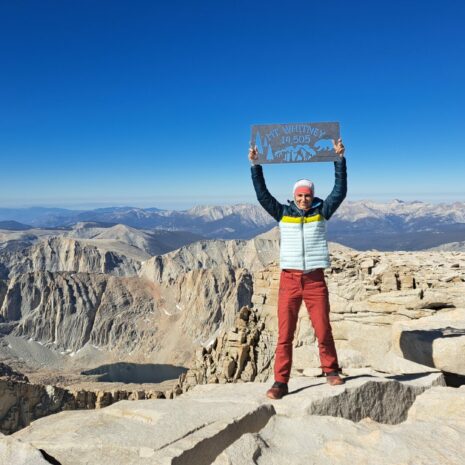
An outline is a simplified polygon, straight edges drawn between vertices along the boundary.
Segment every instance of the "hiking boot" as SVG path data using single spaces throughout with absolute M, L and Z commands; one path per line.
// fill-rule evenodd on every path
M 335 386 L 344 384 L 344 380 L 340 377 L 339 372 L 335 371 L 331 371 L 333 372 L 325 373 L 326 380 L 327 378 L 327 383 L 332 386 Z
M 284 396 L 288 394 L 288 387 L 287 383 L 275 382 L 272 386 L 266 393 L 267 397 L 271 399 L 276 400 L 280 399 Z

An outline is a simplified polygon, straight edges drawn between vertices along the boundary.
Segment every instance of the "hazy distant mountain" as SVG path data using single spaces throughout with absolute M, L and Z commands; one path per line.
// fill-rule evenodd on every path
M 17 222 L 18 221 L 13 221 L 9 220 L 11 221 L 0 221 L 0 230 L 21 231 L 28 230 L 32 228 L 33 227 Z
M 18 218 L 28 218 L 28 223 L 36 227 L 44 227 L 51 228 L 64 227 L 69 228 L 78 223 L 94 223 L 108 225 L 122 224 L 139 229 L 161 229 L 175 231 L 185 231 L 208 238 L 237 239 L 248 239 L 269 229 L 274 223 L 273 219 L 258 205 L 251 205 L 243 204 L 231 206 L 196 207 L 192 209 L 183 211 L 165 210 L 154 208 L 145 209 L 129 207 L 119 207 L 98 209 L 89 211 L 77 211 L 57 209 L 0 209 L 0 219 L 6 219 L 19 221 Z
M 0 208 L 0 221 L 7 221 L 11 220 L 27 224 L 33 226 L 60 226 L 65 222 L 65 218 L 73 217 L 80 211 L 57 208 L 35 207 L 30 207 L 28 208 Z
M 229 238 L 250 238 L 268 229 L 273 224 L 273 220 L 261 207 L 253 205 L 236 205 L 232 206 L 195 207 L 186 211 L 161 210 L 155 209 L 120 208 L 114 210 L 108 209 L 104 212 L 97 210 L 90 212 L 81 213 L 78 217 L 80 221 L 104 221 L 125 224 L 134 228 L 152 229 L 179 230 L 187 231 L 207 237 L 228 239 Z
M 465 241 L 460 241 L 462 242 L 455 242 L 443 244 L 429 249 L 428 250 L 432 251 L 436 251 L 465 252 Z
M 164 210 L 153 208 L 145 209 L 129 207 L 106 208 L 87 211 L 77 211 L 58 209 L 39 209 L 11 210 L 0 209 L 0 220 L 23 221 L 36 227 L 60 228 L 73 229 L 72 234 L 87 238 L 96 233 L 95 228 L 101 228 L 101 233 L 117 224 L 124 225 L 134 229 L 143 229 L 148 234 L 152 234 L 154 230 L 181 231 L 206 238 L 231 239 L 249 239 L 272 228 L 277 223 L 258 205 L 240 204 L 231 206 L 198 206 L 186 211 Z M 409 202 L 395 200 L 388 203 L 379 203 L 370 201 L 344 202 L 328 224 L 328 236 L 330 240 L 360 250 L 376 249 L 381 250 L 420 250 L 438 246 L 447 243 L 465 241 L 465 202 L 458 202 L 450 204 L 429 204 L 417 201 Z M 164 240 L 172 236 L 176 249 L 186 238 L 181 238 L 179 243 L 173 236 L 165 233 Z M 154 243 L 161 237 L 145 236 L 145 244 Z M 128 231 L 117 234 L 134 234 Z M 112 230 L 106 233 L 111 235 L 116 233 Z
M 458 202 L 451 204 L 429 204 L 417 201 L 409 202 L 395 200 L 388 203 L 379 203 L 368 201 L 344 202 L 328 224 L 328 235 L 330 240 L 341 243 L 360 250 L 376 249 L 381 250 L 423 250 L 446 243 L 465 241 L 465 202 Z
M 398 216 L 403 218 L 407 222 L 413 222 L 419 219 L 430 219 L 438 220 L 445 223 L 465 223 L 465 202 L 457 202 L 449 204 L 430 204 L 418 201 L 406 202 L 396 199 L 388 203 L 384 203 L 369 201 L 345 201 L 340 207 L 337 212 L 337 216 L 342 219 L 352 222 L 370 218 L 372 219 L 377 218 L 382 219 L 391 216 Z

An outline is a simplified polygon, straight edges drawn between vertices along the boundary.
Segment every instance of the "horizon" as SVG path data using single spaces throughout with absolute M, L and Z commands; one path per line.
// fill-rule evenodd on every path
M 329 5 L 292 0 L 285 5 L 276 1 L 220 3 L 207 0 L 200 4 L 179 0 L 166 4 L 144 0 L 84 1 L 77 3 L 19 1 L 0 4 L 4 24 L 0 36 L 5 45 L 0 54 L 6 72 L 0 75 L 0 154 L 3 160 L 0 175 L 0 207 L 18 208 L 38 204 L 63 208 L 93 208 L 125 204 L 172 209 L 187 209 L 197 205 L 255 202 L 247 157 L 251 124 L 339 121 L 347 152 L 349 189 L 348 200 L 375 198 L 385 202 L 394 198 L 439 203 L 465 200 L 465 150 L 460 146 L 465 126 L 463 115 L 465 64 L 462 30 L 465 19 L 465 4 L 444 0 L 440 8 L 415 0 L 407 2 L 333 2 Z M 296 179 L 309 176 L 317 185 L 317 196 L 324 198 L 333 188 L 334 170 L 330 162 L 265 166 L 266 183 L 275 197 L 285 202 Z
M 254 193 L 250 192 L 249 195 L 243 196 L 200 195 L 194 198 L 184 195 L 170 197 L 166 196 L 129 198 L 123 199 L 115 198 L 85 199 L 81 198 L 75 199 L 64 199 L 60 201 L 49 198 L 41 200 L 34 196 L 35 200 L 20 198 L 10 201 L 0 197 L 0 209 L 5 208 L 11 209 L 36 207 L 74 209 L 89 209 L 128 206 L 139 208 L 154 208 L 183 210 L 205 205 L 218 206 L 233 205 L 245 203 L 258 203 Z M 388 203 L 397 199 L 407 202 L 420 202 L 433 204 L 465 202 L 465 191 L 463 195 L 453 192 L 427 192 L 407 193 L 401 196 L 399 192 L 355 193 L 350 191 L 350 170 L 349 172 L 349 185 L 348 194 L 344 202 L 365 201 L 370 201 L 378 203 Z M 283 190 L 279 184 L 276 191 L 271 193 L 283 203 L 292 199 L 292 194 Z M 325 190 L 323 194 L 316 194 L 317 197 L 325 198 L 330 192 L 332 187 L 329 182 L 324 183 Z M 247 170 L 246 178 L 250 185 L 250 190 L 254 190 Z M 274 178 L 270 181 L 271 176 L 267 176 L 267 184 L 276 183 Z M 290 187 L 294 181 L 289 181 Z
M 44 209 L 43 210 L 51 209 L 71 211 L 84 211 L 120 209 L 131 209 L 146 210 L 155 209 L 163 211 L 187 211 L 198 207 L 211 208 L 216 208 L 242 206 L 260 206 L 257 200 L 254 201 L 246 202 L 218 203 L 219 204 L 208 203 L 203 203 L 193 204 L 192 206 L 175 208 L 161 207 L 159 204 L 155 205 L 150 204 L 146 206 L 135 205 L 121 203 L 121 204 L 90 205 L 74 206 L 61 206 L 57 204 L 53 205 L 39 204 L 34 204 L 23 206 L 4 206 L 0 205 L 0 211 L 11 210 L 11 211 L 20 210 Z M 465 200 L 459 201 L 458 200 L 446 202 L 431 202 L 420 200 L 406 200 L 398 198 L 393 198 L 382 201 L 374 199 L 364 198 L 360 199 L 347 199 L 342 203 L 371 203 L 379 205 L 387 205 L 391 203 L 398 202 L 407 204 L 420 203 L 427 205 L 442 205 L 465 204 Z M 9 221 L 7 220 L 0 220 L 1 221 Z

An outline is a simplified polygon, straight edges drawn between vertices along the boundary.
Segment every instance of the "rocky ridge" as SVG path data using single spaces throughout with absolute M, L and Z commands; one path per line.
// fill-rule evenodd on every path
M 357 459 L 361 463 L 392 464 L 396 463 L 459 464 L 464 451 L 462 438 L 465 434 L 465 424 L 459 412 L 464 402 L 463 389 L 446 388 L 441 374 L 396 377 L 384 376 L 366 370 L 349 375 L 346 385 L 333 388 L 317 379 L 301 377 L 291 380 L 290 395 L 278 402 L 267 399 L 264 395 L 267 385 L 260 383 L 252 383 L 198 386 L 184 395 L 171 401 L 156 400 L 129 402 L 123 401 L 101 410 L 65 412 L 41 419 L 13 435 L 13 439 L 45 452 L 47 457 L 62 465 L 79 465 L 87 463 L 142 465 L 146 463 L 203 465 L 216 464 L 334 463 L 348 464 Z
M 459 348 L 465 347 L 465 254 L 453 252 L 431 253 L 399 253 L 359 252 L 338 248 L 332 248 L 332 266 L 326 273 L 330 295 L 332 328 L 342 369 L 370 367 L 383 372 L 398 373 L 422 372 L 427 367 L 461 375 L 465 374 Z M 275 264 L 253 274 L 253 310 L 243 309 L 232 327 L 224 331 L 207 346 L 196 352 L 196 358 L 189 371 L 180 377 L 179 386 L 184 392 L 198 384 L 248 381 L 252 372 L 252 380 L 263 381 L 271 375 L 277 332 L 276 312 L 280 270 Z M 293 374 L 318 374 L 319 359 L 315 336 L 304 305 L 302 304 L 294 343 Z M 254 368 L 241 373 L 245 363 Z M 243 316 L 252 315 L 250 322 Z M 257 363 L 259 359 L 266 362 Z
M 277 246 L 276 241 L 257 238 L 252 241 L 201 241 L 164 255 L 154 257 L 144 262 L 124 255 L 121 259 L 114 252 L 102 254 L 97 247 L 83 247 L 77 239 L 53 238 L 36 244 L 28 260 L 18 260 L 9 270 L 10 279 L 0 280 L 0 313 L 7 325 L 4 329 L 14 335 L 26 337 L 65 351 L 75 351 L 90 343 L 100 348 L 130 353 L 137 349 L 146 354 L 157 352 L 162 358 L 175 350 L 174 358 L 185 364 L 198 341 L 206 341 L 222 325 L 231 325 L 238 310 L 250 302 L 251 290 L 249 269 L 257 269 L 271 257 L 275 257 Z M 177 340 L 173 332 L 164 340 L 163 326 L 175 327 L 180 334 L 187 334 L 190 338 L 185 347 L 167 341 Z
M 0 254 L 0 265 L 2 272 L 0 278 L 9 279 L 25 274 L 39 271 L 60 272 L 70 271 L 75 272 L 102 273 L 120 276 L 136 276 L 140 268 L 140 262 L 148 258 L 148 254 L 135 247 L 117 242 L 99 241 L 87 239 L 76 239 L 59 236 L 39 240 L 29 247 L 11 252 L 4 252 Z

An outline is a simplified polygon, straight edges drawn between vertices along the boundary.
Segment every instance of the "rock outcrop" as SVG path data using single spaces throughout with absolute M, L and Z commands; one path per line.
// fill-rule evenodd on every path
M 330 296 L 332 326 L 341 366 L 354 368 L 368 366 L 387 372 L 408 372 L 415 368 L 413 364 L 406 363 L 399 353 L 392 352 L 392 325 L 396 322 L 420 321 L 433 315 L 447 321 L 447 313 L 456 308 L 465 307 L 465 254 L 453 252 L 382 253 L 332 250 L 332 267 L 326 271 L 326 275 Z M 275 266 L 271 266 L 253 275 L 254 289 L 252 302 L 264 319 L 266 328 L 275 339 L 277 332 L 276 308 L 279 283 L 279 269 Z M 298 323 L 294 345 L 294 372 L 298 373 L 310 367 L 319 367 L 319 360 L 314 333 L 303 304 Z
M 465 376 L 465 308 L 442 312 L 432 316 L 410 321 L 404 320 L 394 323 L 392 334 L 392 345 L 393 351 L 402 357 L 420 364 L 440 370 L 444 372 Z
M 367 372 L 348 377 L 346 385 L 333 388 L 317 379 L 296 378 L 291 381 L 291 394 L 278 402 L 271 401 L 264 396 L 267 384 L 252 383 L 199 386 L 173 401 L 154 400 L 141 402 L 120 402 L 107 408 L 90 412 L 65 412 L 36 421 L 30 426 L 16 433 L 13 437 L 42 450 L 63 465 L 79 465 L 87 463 L 112 464 L 183 464 L 266 463 L 315 463 L 333 452 L 337 458 L 340 449 L 352 436 L 353 431 L 363 430 L 355 436 L 356 444 L 352 447 L 357 451 L 365 439 L 370 441 L 369 453 L 361 451 L 374 463 L 396 463 L 390 460 L 392 446 L 388 435 L 384 441 L 386 432 L 399 439 L 404 455 L 407 449 L 407 439 L 402 440 L 402 433 L 407 431 L 412 435 L 412 427 L 423 428 L 432 434 L 434 424 L 436 441 L 423 441 L 418 436 L 415 443 L 422 446 L 422 455 L 437 459 L 444 441 L 453 447 L 446 453 L 451 457 L 461 457 L 464 451 L 461 437 L 465 437 L 465 425 L 459 412 L 451 412 L 450 418 L 443 414 L 441 418 L 442 429 L 432 421 L 422 426 L 429 402 L 417 403 L 427 391 L 441 389 L 446 395 L 446 400 L 441 404 L 441 396 L 433 395 L 431 401 L 435 408 L 451 404 L 461 390 L 450 391 L 442 386 L 443 380 L 440 374 L 423 375 L 411 380 L 407 377 L 394 379 Z M 316 438 L 323 438 L 325 447 L 307 447 Z M 328 444 L 337 438 L 343 442 L 334 451 Z M 353 463 L 354 457 L 344 454 L 342 463 Z M 285 442 L 286 458 L 280 447 L 281 437 Z M 365 425 L 369 425 L 368 431 L 373 437 L 366 436 Z M 337 435 L 331 433 L 331 424 L 335 429 Z M 326 425 L 321 431 L 317 429 L 321 424 Z M 415 408 L 416 416 L 410 413 Z
M 206 346 L 199 349 L 196 353 L 195 359 L 191 369 L 180 376 L 178 389 L 184 393 L 197 384 L 243 382 L 264 380 L 268 378 L 271 367 L 270 363 L 274 355 L 274 348 L 269 345 L 269 335 L 265 328 L 265 324 L 256 310 L 250 310 L 246 305 L 240 310 L 233 326 L 223 331 Z
M 433 465 L 460 465 L 465 449 L 462 441 L 465 436 L 465 421 L 460 413 L 464 408 L 465 393 L 452 388 L 435 387 L 418 396 L 407 414 L 406 421 L 394 426 L 379 423 L 366 418 L 357 423 L 345 419 L 328 416 L 274 416 L 258 434 L 246 434 L 222 453 L 213 464 L 218 465 L 288 464 L 296 465 L 312 463 L 316 465 L 330 463 L 335 465 L 365 464 L 395 465 L 402 463 Z
M 110 405 L 121 400 L 135 400 L 165 398 L 173 396 L 172 391 L 166 393 L 155 389 L 136 390 L 122 389 L 103 390 L 99 389 L 92 390 L 78 389 L 65 389 L 55 386 L 29 383 L 27 377 L 20 373 L 13 370 L 1 362 L 0 367 L 0 433 L 10 434 L 27 426 L 36 419 L 65 410 L 88 409 L 99 409 Z
M 9 380 L 17 382 L 29 382 L 29 379 L 24 374 L 12 369 L 12 368 L 4 363 L 0 362 L 0 380 Z

